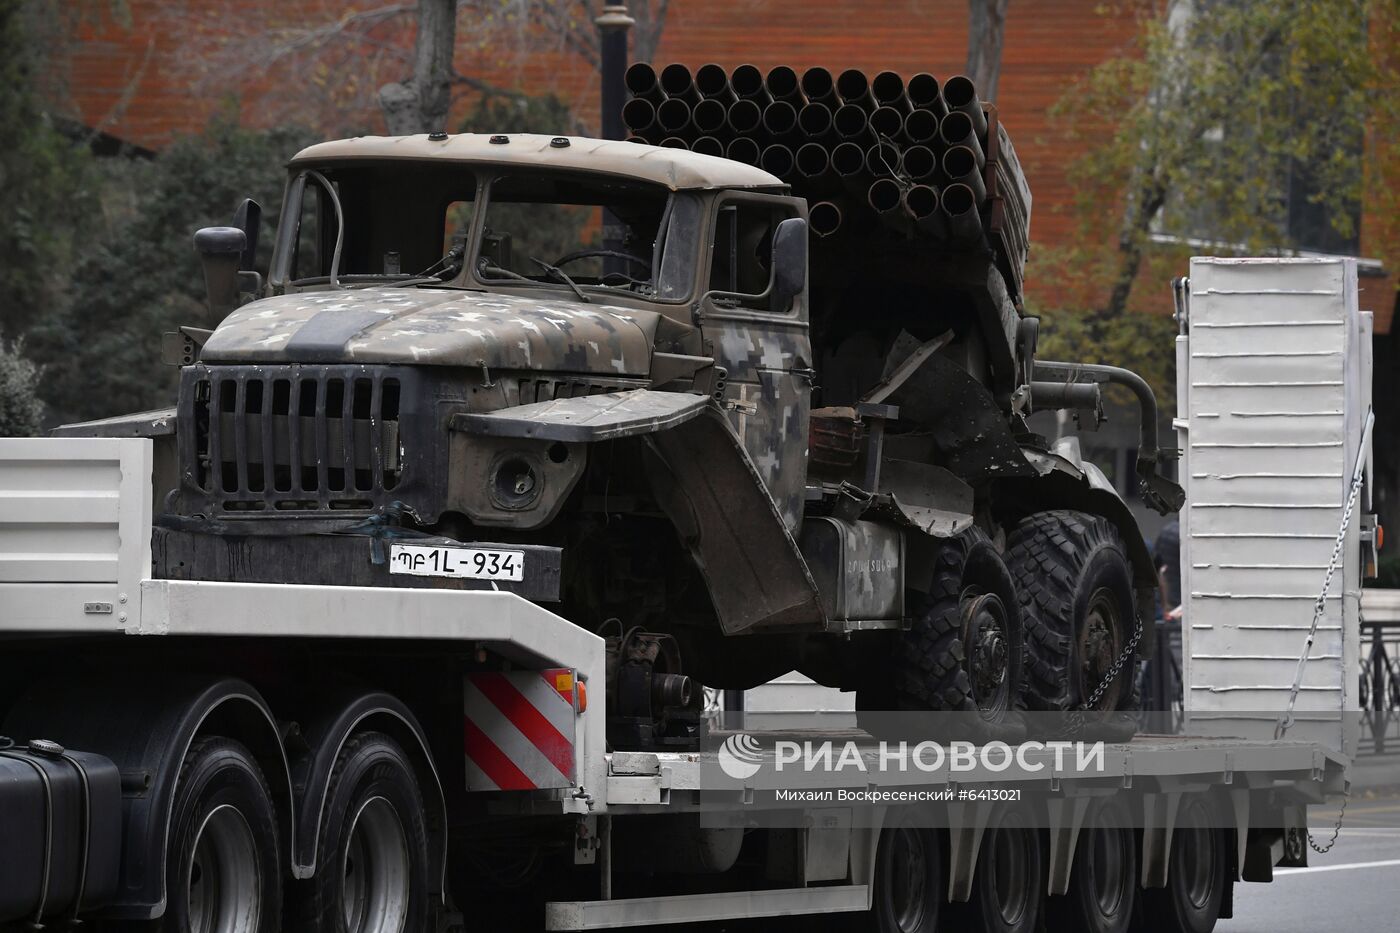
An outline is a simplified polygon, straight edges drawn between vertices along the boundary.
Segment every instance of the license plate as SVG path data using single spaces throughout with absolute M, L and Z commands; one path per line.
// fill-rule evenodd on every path
M 394 544 L 391 550 L 390 573 L 429 576 L 438 576 L 488 580 L 523 581 L 524 551 L 498 549 Z

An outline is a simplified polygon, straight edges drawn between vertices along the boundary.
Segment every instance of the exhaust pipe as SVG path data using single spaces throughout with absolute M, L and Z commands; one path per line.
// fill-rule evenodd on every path
M 695 106 L 691 113 L 691 120 L 697 132 L 703 135 L 708 135 L 721 132 L 725 128 L 728 116 L 725 104 L 720 99 L 705 99 Z
M 878 73 L 871 83 L 871 90 L 876 101 L 881 106 L 891 107 L 901 110 L 908 109 L 908 101 L 905 94 L 905 83 L 903 79 L 898 73 L 891 71 L 886 71 Z
M 912 110 L 923 109 L 932 111 L 938 116 L 942 116 L 946 111 L 946 107 L 941 97 L 939 81 L 932 75 L 927 73 L 919 73 L 910 78 L 906 85 L 905 94 Z
M 765 83 L 769 95 L 776 101 L 785 101 L 796 107 L 802 106 L 805 102 L 801 94 L 799 78 L 795 70 L 787 66 L 777 66 L 769 71 Z
M 754 100 L 741 99 L 729 107 L 727 118 L 728 127 L 735 135 L 743 135 L 750 134 L 756 131 L 760 125 L 762 113 L 758 104 Z
M 865 74 L 857 69 L 848 69 L 839 75 L 836 85 L 837 93 L 844 103 L 858 106 L 867 111 L 873 111 L 877 105 L 869 86 L 869 82 Z
M 946 147 L 966 147 L 973 151 L 978 166 L 985 164 L 985 158 L 975 130 L 974 122 L 967 114 L 960 111 L 950 111 L 941 121 L 939 127 L 939 135 Z
M 639 98 L 647 100 L 654 104 L 659 104 L 665 97 L 658 82 L 656 72 L 650 64 L 643 62 L 638 62 L 631 65 L 626 71 L 624 77 L 624 82 L 628 92 L 632 98 Z
M 982 238 L 982 226 L 976 198 L 972 189 L 962 184 L 953 184 L 944 188 L 940 202 L 940 213 L 944 220 L 950 238 L 961 243 L 974 243 Z
M 902 193 L 902 208 L 920 231 L 936 238 L 941 238 L 946 232 L 944 221 L 939 212 L 939 199 L 937 189 L 927 185 L 914 185 Z
M 694 78 L 696 89 L 703 98 L 717 100 L 727 105 L 737 99 L 729 80 L 728 74 L 723 67 L 717 64 L 712 63 L 701 66 L 696 72 Z
M 680 98 L 670 98 L 663 102 L 657 109 L 657 121 L 663 132 L 669 135 L 679 135 L 691 127 L 692 119 L 690 105 Z
M 979 206 L 986 198 L 986 188 L 974 151 L 965 146 L 953 146 L 944 153 L 942 164 L 944 174 L 951 183 L 959 183 L 968 186 L 973 192 Z
M 931 178 L 938 169 L 938 160 L 933 150 L 926 146 L 916 145 L 906 148 L 903 154 L 901 168 L 905 175 L 916 181 L 923 181 Z
M 659 133 L 656 110 L 652 103 L 642 98 L 634 98 L 626 103 L 622 110 L 622 117 L 624 124 L 630 133 L 647 138 L 654 141 Z
M 949 79 L 945 84 L 942 94 L 949 113 L 960 112 L 966 114 L 972 122 L 976 134 L 979 139 L 984 139 L 988 129 L 985 115 L 973 81 L 965 76 L 959 75 Z
M 767 147 L 762 151 L 759 162 L 759 167 L 780 179 L 785 179 L 791 176 L 794 170 L 794 158 L 792 150 L 785 145 L 775 144 Z
M 812 103 L 819 103 L 833 109 L 839 105 L 832 76 L 829 70 L 819 67 L 814 67 L 806 70 L 803 74 L 801 80 L 801 90 L 806 100 Z
M 812 232 L 819 237 L 828 237 L 833 235 L 840 229 L 843 217 L 841 208 L 835 203 L 830 201 L 823 201 L 815 204 L 811 207 L 809 214 L 809 221 Z
M 845 140 L 864 140 L 868 135 L 869 130 L 867 113 L 859 106 L 847 104 L 837 109 L 833 118 L 833 125 L 838 137 Z
M 900 169 L 900 150 L 894 145 L 887 142 L 882 142 L 867 148 L 865 158 L 865 167 L 869 173 L 878 177 L 895 175 Z
M 801 108 L 798 114 L 798 124 L 800 132 L 803 136 L 813 140 L 827 139 L 833 132 L 833 116 L 829 107 L 821 103 L 810 103 Z
M 668 98 L 678 99 L 690 104 L 698 103 L 700 98 L 691 73 L 688 67 L 679 63 L 674 63 L 665 67 L 660 74 L 659 82 L 661 89 Z
M 774 139 L 786 138 L 793 133 L 797 125 L 797 112 L 790 103 L 783 101 L 776 101 L 764 109 L 762 117 L 762 124 L 765 131 Z
M 879 140 L 892 140 L 898 138 L 902 133 L 904 122 L 903 116 L 897 109 L 887 106 L 880 106 L 869 116 L 869 125 L 871 130 Z
M 731 160 L 758 167 L 760 159 L 760 150 L 757 142 L 751 138 L 742 136 L 730 141 L 725 150 L 725 157 Z
M 938 136 L 939 126 L 939 117 L 931 111 L 926 109 L 917 109 L 911 111 L 904 119 L 903 129 L 905 137 L 912 143 L 926 145 L 934 143 Z
M 764 85 L 763 76 L 757 67 L 751 64 L 743 64 L 734 69 L 730 77 L 730 84 L 735 94 L 740 98 L 755 101 L 760 108 L 765 107 L 772 101 Z
M 725 153 L 724 144 L 714 136 L 699 136 L 690 146 L 691 150 L 700 154 L 717 157 L 723 157 Z

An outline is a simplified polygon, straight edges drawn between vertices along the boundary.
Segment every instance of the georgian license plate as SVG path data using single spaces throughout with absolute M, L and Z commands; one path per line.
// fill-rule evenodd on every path
M 524 551 L 487 548 L 431 546 L 403 544 L 394 544 L 391 549 L 390 572 L 400 574 L 453 577 L 488 580 L 523 581 Z

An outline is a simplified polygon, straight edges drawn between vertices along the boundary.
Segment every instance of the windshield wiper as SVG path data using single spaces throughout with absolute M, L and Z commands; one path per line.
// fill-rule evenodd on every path
M 582 302 L 591 303 L 589 298 L 574 281 L 558 267 L 532 256 L 528 258 L 539 266 L 548 274 L 567 284 Z

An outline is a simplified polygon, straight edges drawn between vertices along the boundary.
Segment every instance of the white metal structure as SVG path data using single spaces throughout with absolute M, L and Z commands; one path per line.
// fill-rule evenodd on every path
M 1178 340 L 1178 430 L 1182 446 L 1181 477 L 1189 498 L 1181 517 L 1185 703 L 1193 730 L 1268 732 L 1287 705 L 1357 464 L 1370 405 L 1370 315 L 1359 311 L 1354 259 L 1235 259 L 1195 258 L 1190 269 L 1188 319 Z M 1294 736 L 1306 736 L 1351 755 L 1357 737 L 1345 733 L 1337 713 L 1357 707 L 1355 676 L 1359 654 L 1359 519 L 1352 518 L 1308 662 L 1302 667 L 1296 707 L 1302 720 L 1309 712 L 1325 714 L 1325 721 L 1301 722 Z

